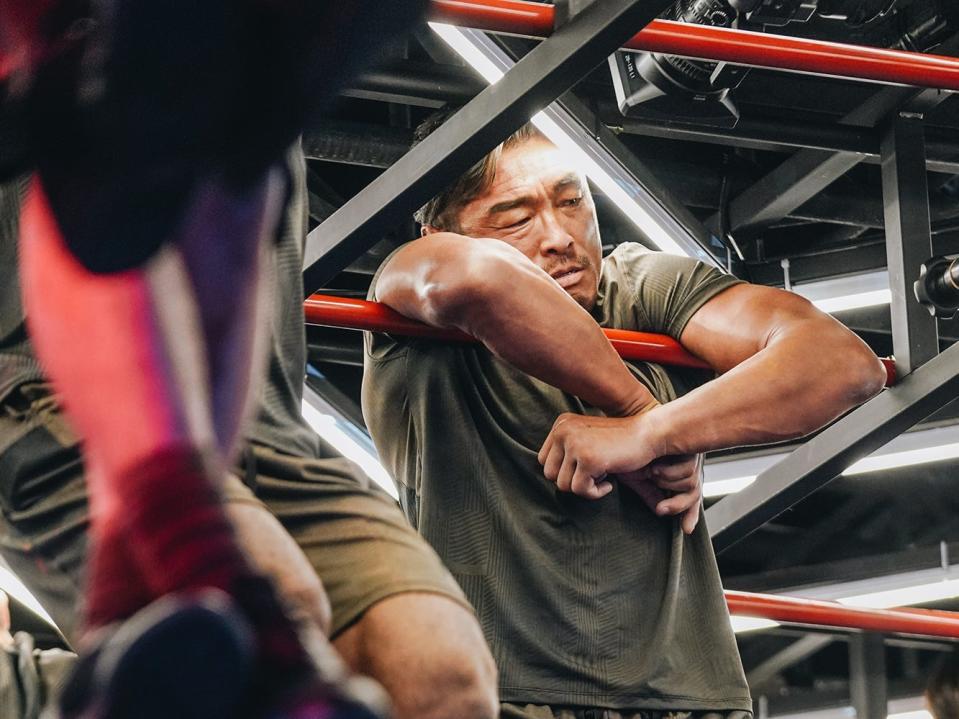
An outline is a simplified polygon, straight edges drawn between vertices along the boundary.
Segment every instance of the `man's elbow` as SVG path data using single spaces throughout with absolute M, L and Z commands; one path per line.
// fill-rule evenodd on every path
M 884 388 L 887 378 L 886 370 L 883 364 L 870 348 L 857 337 L 852 336 L 841 355 L 841 360 L 835 370 L 842 384 L 842 392 L 845 396 L 850 407 L 861 404 L 873 398 Z
M 498 301 L 503 295 L 504 285 L 509 283 L 509 275 L 512 264 L 496 246 L 474 247 L 454 262 L 438 263 L 427 275 L 420 291 L 422 306 L 428 322 L 436 326 L 457 328 L 468 332 L 479 314 L 495 312 Z

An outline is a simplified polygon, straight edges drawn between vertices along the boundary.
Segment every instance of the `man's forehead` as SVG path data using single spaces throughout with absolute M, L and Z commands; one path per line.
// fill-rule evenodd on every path
M 549 188 L 558 183 L 565 184 L 571 181 L 583 182 L 582 173 L 568 153 L 562 150 L 544 138 L 534 138 L 508 148 L 500 156 L 492 183 L 483 197 L 489 199 L 502 195 L 521 193 L 532 184 L 543 183 Z

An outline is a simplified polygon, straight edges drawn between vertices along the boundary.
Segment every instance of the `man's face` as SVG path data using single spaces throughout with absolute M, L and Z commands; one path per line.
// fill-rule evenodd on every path
M 512 245 L 545 271 L 583 307 L 590 310 L 596 302 L 601 261 L 601 244 L 594 204 L 585 179 L 565 154 L 545 138 L 536 137 L 511 147 L 502 153 L 493 183 L 486 192 L 469 203 L 460 212 L 458 220 L 462 235 L 499 239 Z

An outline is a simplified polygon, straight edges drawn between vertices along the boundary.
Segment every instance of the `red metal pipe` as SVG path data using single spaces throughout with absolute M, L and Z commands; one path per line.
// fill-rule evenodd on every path
M 625 48 L 766 68 L 882 83 L 920 86 L 959 91 L 959 60 L 943 56 L 835 43 L 661 20 L 655 20 L 626 43 Z M 432 20 L 500 33 L 542 38 L 551 34 L 553 27 L 553 6 L 519 0 L 432 0 L 430 14 Z M 19 64 L 6 52 L 0 52 L 0 82 Z
M 314 294 L 304 302 L 305 322 L 310 324 L 389 333 L 405 336 L 423 337 L 442 341 L 475 342 L 472 337 L 459 331 L 434 328 L 403 316 L 383 304 L 362 300 Z M 604 329 L 605 335 L 623 359 L 646 361 L 669 365 L 709 369 L 708 364 L 686 351 L 676 340 L 664 335 L 615 329 Z M 889 384 L 895 381 L 895 366 L 892 360 L 884 359 Z
M 851 607 L 832 602 L 771 595 L 747 593 L 727 590 L 725 595 L 730 614 L 758 617 L 783 622 L 879 632 L 959 639 L 959 613 L 932 610 L 912 609 L 870 609 Z
M 959 59 L 927 54 L 834 43 L 739 30 L 660 20 L 655 20 L 626 43 L 625 48 L 766 68 L 882 83 L 939 88 L 959 91 Z M 544 38 L 553 32 L 553 6 L 519 0 L 431 0 L 430 20 L 500 33 Z

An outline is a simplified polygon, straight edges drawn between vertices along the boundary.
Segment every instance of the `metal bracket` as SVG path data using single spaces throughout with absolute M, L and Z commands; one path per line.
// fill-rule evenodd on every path
M 554 5 L 554 31 L 558 30 L 596 0 L 555 0 Z

